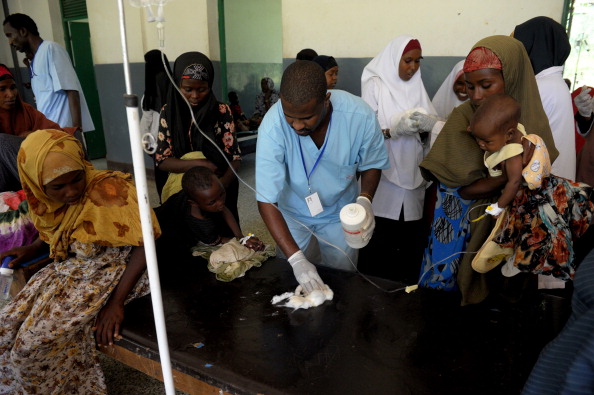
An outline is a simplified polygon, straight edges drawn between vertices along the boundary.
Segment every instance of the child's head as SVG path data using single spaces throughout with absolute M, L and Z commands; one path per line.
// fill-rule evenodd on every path
M 476 140 L 482 150 L 490 152 L 496 152 L 512 140 L 516 132 L 521 113 L 520 105 L 515 99 L 508 95 L 504 94 L 495 94 L 485 99 L 481 105 L 476 111 L 469 125 L 468 130 Z
M 197 206 L 202 212 L 221 212 L 225 206 L 226 193 L 222 184 L 215 174 L 210 169 L 200 166 L 196 166 L 185 172 L 182 178 L 182 189 L 187 193 L 189 204 Z
M 231 104 L 235 104 L 239 103 L 239 101 L 237 93 L 233 91 L 232 91 L 228 93 L 228 99 L 230 103 Z

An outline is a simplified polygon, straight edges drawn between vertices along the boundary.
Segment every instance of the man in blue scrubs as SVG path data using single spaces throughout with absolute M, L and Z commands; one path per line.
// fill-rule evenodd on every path
M 335 90 L 327 92 L 324 70 L 314 62 L 300 61 L 289 66 L 283 74 L 280 91 L 280 101 L 270 108 L 259 127 L 256 157 L 256 186 L 259 211 L 278 246 L 288 259 L 297 280 L 306 293 L 321 288 L 323 284 L 313 263 L 345 270 L 355 271 L 358 251 L 347 246 L 339 217 L 340 210 L 347 204 L 356 202 L 365 207 L 369 218 L 373 218 L 371 203 L 381 175 L 381 170 L 390 167 L 381 131 L 374 112 L 362 99 L 343 91 Z M 319 251 L 308 248 L 314 236 L 318 239 Z M 371 236 L 374 226 L 373 221 L 365 230 L 367 238 Z M 357 172 L 360 173 L 360 187 L 357 181 Z

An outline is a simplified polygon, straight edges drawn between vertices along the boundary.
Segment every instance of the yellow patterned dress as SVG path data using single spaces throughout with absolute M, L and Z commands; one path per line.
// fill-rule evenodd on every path
M 54 262 L 37 273 L 11 303 L 6 306 L 0 314 L 2 321 L 0 328 L 0 394 L 30 393 L 49 394 L 105 394 L 106 390 L 102 371 L 96 354 L 94 332 L 95 317 L 106 302 L 124 272 L 132 247 L 106 247 L 74 241 L 69 249 L 73 256 L 61 262 Z M 145 273 L 128 296 L 128 300 L 148 294 L 148 279 Z
M 129 175 L 118 172 L 96 170 L 86 161 L 81 147 L 77 140 L 62 132 L 54 130 L 40 130 L 29 135 L 22 144 L 18 159 L 20 177 L 30 208 L 30 215 L 41 239 L 50 245 L 50 256 L 55 260 L 31 278 L 26 286 L 0 313 L 0 394 L 102 394 L 107 391 L 96 354 L 93 328 L 97 316 L 122 278 L 135 246 L 143 246 L 141 223 L 135 188 Z M 47 195 L 44 186 L 61 175 L 74 171 L 84 171 L 86 183 L 76 203 L 68 204 L 54 200 Z M 144 272 L 127 296 L 127 301 L 148 293 L 148 279 Z M 155 217 L 152 213 L 154 236 L 161 234 Z

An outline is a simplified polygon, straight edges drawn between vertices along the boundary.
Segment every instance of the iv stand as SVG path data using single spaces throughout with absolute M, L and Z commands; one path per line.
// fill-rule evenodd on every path
M 132 155 L 135 180 L 137 190 L 144 244 L 154 317 L 157 335 L 159 354 L 165 388 L 167 395 L 174 395 L 175 391 L 166 330 L 156 254 L 152 222 L 151 211 L 149 204 L 144 157 L 141 141 L 138 104 L 138 97 L 132 93 L 127 46 L 123 0 L 118 0 L 119 16 L 124 71 L 126 88 L 125 101 Z

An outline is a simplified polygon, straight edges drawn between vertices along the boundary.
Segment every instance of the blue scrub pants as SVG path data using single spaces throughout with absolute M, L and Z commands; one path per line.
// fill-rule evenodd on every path
M 350 271 L 354 271 L 357 264 L 358 256 L 358 250 L 350 247 L 346 243 L 343 230 L 340 222 L 336 222 L 323 224 L 309 225 L 307 226 L 319 237 L 317 238 L 301 225 L 285 217 L 289 229 L 295 241 L 308 259 L 313 263 L 341 270 Z M 341 251 L 329 245 L 321 240 L 323 239 L 328 241 L 341 249 Z M 315 245 L 317 240 L 318 247 Z

